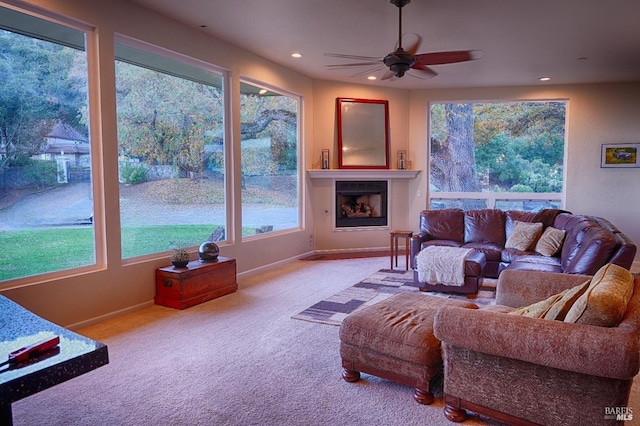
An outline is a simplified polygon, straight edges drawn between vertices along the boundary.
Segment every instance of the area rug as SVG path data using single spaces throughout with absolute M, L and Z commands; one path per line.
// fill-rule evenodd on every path
M 340 325 L 343 319 L 351 313 L 377 303 L 401 292 L 412 292 L 445 298 L 452 298 L 471 301 L 479 306 L 493 305 L 495 293 L 491 288 L 494 280 L 486 280 L 487 289 L 483 288 L 475 295 L 470 298 L 464 295 L 456 295 L 437 292 L 420 292 L 413 282 L 413 271 L 382 269 L 358 283 L 328 298 L 317 303 L 292 317 L 294 319 L 333 325 Z

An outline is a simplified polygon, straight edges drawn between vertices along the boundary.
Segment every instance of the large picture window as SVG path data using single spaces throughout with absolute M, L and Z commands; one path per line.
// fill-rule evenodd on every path
M 166 251 L 177 246 L 184 247 L 196 246 L 209 239 L 216 241 L 226 240 L 224 117 L 223 75 L 203 64 L 165 52 L 142 49 L 130 41 L 116 43 L 116 88 L 118 131 L 122 257 L 127 258 Z
M 433 209 L 457 207 L 465 209 L 490 208 L 535 211 L 545 208 L 561 208 L 563 199 L 566 101 L 523 101 L 518 102 L 462 103 L 434 103 L 430 107 L 429 207 Z
M 0 281 L 94 265 L 96 261 L 92 216 L 93 208 L 91 180 L 91 145 L 89 141 L 87 55 L 85 49 L 86 35 L 84 31 L 6 8 L 0 7 Z
M 298 165 L 299 161 L 298 134 L 299 99 L 243 82 L 241 86 L 241 129 L 242 217 L 243 237 L 298 227 L 300 214 Z

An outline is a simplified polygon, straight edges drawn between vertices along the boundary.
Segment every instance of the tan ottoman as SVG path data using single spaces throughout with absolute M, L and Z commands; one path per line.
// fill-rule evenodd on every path
M 443 298 L 419 293 L 406 292 L 397 294 L 383 301 L 348 315 L 343 321 L 340 328 L 340 351 L 342 362 L 344 380 L 351 382 L 359 381 L 362 372 L 414 387 L 414 397 L 417 402 L 424 404 L 432 404 L 434 397 L 430 390 L 430 382 L 442 369 L 440 341 L 435 338 L 433 331 L 433 319 L 438 309 L 444 304 L 477 309 L 476 305 L 470 302 Z

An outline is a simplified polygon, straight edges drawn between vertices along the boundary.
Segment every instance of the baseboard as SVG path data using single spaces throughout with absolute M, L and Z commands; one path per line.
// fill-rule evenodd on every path
M 640 273 L 640 260 L 636 261 L 635 260 L 632 264 L 631 269 L 630 271 L 633 273 Z
M 150 301 L 119 310 L 83 321 L 69 325 L 64 327 L 69 329 L 74 330 L 80 329 L 103 321 L 111 318 L 116 317 L 139 310 L 153 305 L 155 301 L 151 300 Z
M 352 253 L 373 252 L 382 252 L 381 255 L 388 254 L 389 250 L 389 247 L 375 247 L 373 248 L 362 248 L 340 249 L 316 250 L 311 254 L 345 254 Z
M 285 259 L 272 263 L 268 264 L 249 270 L 242 272 L 237 274 L 237 278 L 243 278 L 274 268 L 274 267 L 286 264 L 314 254 L 314 251 L 310 251 L 305 253 L 301 254 Z

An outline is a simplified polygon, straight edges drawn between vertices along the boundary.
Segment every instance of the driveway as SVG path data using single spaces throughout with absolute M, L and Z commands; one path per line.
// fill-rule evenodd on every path
M 31 194 L 7 208 L 0 210 L 0 231 L 41 227 L 91 225 L 90 219 L 93 209 L 91 187 L 90 183 L 75 183 L 36 194 Z M 224 207 L 219 205 L 205 205 L 171 204 L 128 199 L 121 199 L 120 207 L 125 214 L 121 225 L 126 226 L 159 225 L 180 223 L 185 224 L 218 224 L 224 221 Z M 258 204 L 247 205 L 243 213 L 243 226 L 257 228 L 266 225 L 273 225 L 274 230 L 288 228 L 297 221 L 297 209 Z

